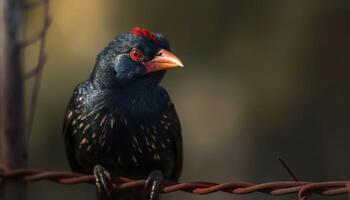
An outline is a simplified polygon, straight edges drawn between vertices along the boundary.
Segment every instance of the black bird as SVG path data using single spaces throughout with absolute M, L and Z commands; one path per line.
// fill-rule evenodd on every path
M 101 193 L 105 193 L 109 196 L 117 199 L 141 199 L 141 192 L 118 193 L 114 191 L 110 196 L 109 185 L 110 174 L 114 176 L 123 176 L 138 179 L 147 179 L 151 189 L 148 190 L 148 198 L 155 199 L 163 177 L 170 180 L 178 180 L 182 167 L 182 141 L 180 123 L 174 106 L 166 90 L 159 85 L 167 70 L 178 67 L 183 67 L 182 63 L 175 55 L 170 52 L 170 46 L 168 41 L 162 34 L 150 32 L 146 29 L 136 27 L 129 33 L 122 34 L 109 43 L 107 47 L 97 56 L 96 63 L 88 79 L 76 86 L 66 111 L 63 133 L 69 163 L 73 171 L 90 174 L 95 173 L 97 189 Z

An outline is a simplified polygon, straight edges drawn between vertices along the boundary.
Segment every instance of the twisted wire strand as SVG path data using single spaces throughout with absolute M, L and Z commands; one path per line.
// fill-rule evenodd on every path
M 350 193 L 350 181 L 337 181 L 315 182 L 293 181 L 279 181 L 256 184 L 247 182 L 233 181 L 224 183 L 204 182 L 186 182 L 182 183 L 171 181 L 164 181 L 161 193 L 167 193 L 181 191 L 187 192 L 200 195 L 204 195 L 220 191 L 238 195 L 242 195 L 257 192 L 264 193 L 270 195 L 285 195 L 295 193 L 297 193 L 300 200 L 305 200 L 312 194 L 318 194 L 324 196 L 334 196 L 348 194 Z M 61 171 L 47 171 L 35 169 L 22 169 L 10 170 L 0 167 L 0 178 L 4 181 L 7 179 L 14 179 L 20 181 L 33 182 L 45 180 L 65 185 L 72 185 L 85 183 L 90 184 L 95 184 L 95 179 L 93 175 L 89 175 L 71 172 Z M 112 182 L 113 188 L 119 190 L 128 189 L 136 187 L 144 187 L 146 182 L 145 180 L 136 180 L 123 177 L 113 177 Z

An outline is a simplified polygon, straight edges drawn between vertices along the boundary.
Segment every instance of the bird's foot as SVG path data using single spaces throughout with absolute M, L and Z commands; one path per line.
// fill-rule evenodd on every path
M 93 171 L 95 177 L 97 190 L 98 194 L 104 197 L 109 197 L 111 194 L 111 187 L 112 189 L 111 181 L 111 177 L 110 173 L 106 170 L 100 165 L 95 165 Z
M 157 170 L 153 170 L 149 175 L 146 181 L 145 190 L 146 194 L 145 196 L 147 200 L 158 200 L 159 198 L 159 193 L 162 185 L 163 179 L 163 175 L 161 171 Z

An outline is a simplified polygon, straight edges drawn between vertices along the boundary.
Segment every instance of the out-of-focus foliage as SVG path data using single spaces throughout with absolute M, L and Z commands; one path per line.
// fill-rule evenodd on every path
M 301 180 L 350 179 L 350 161 L 346 155 L 349 151 L 350 75 L 350 5 L 349 1 L 329 0 L 291 1 L 232 1 L 226 0 L 178 1 L 95 0 L 73 1 L 72 0 L 51 1 L 50 10 L 53 21 L 49 31 L 47 48 L 48 60 L 44 73 L 34 125 L 30 140 L 30 167 L 58 170 L 68 170 L 61 132 L 64 111 L 74 86 L 88 76 L 94 64 L 96 56 L 103 47 L 119 33 L 126 32 L 136 25 L 165 34 L 171 42 L 173 51 L 184 61 L 185 69 L 169 71 L 162 84 L 167 88 L 175 103 L 182 123 L 185 156 L 182 180 L 208 180 L 212 181 L 243 180 L 256 182 L 291 179 L 279 163 L 277 157 L 283 157 Z M 70 187 L 44 183 L 30 184 L 29 199 L 94 199 L 94 187 L 83 185 Z M 165 196 L 171 199 L 233 199 L 231 195 L 222 193 L 199 197 L 183 193 L 176 193 Z M 31 35 L 39 30 L 41 23 L 41 9 L 28 14 L 27 34 Z M 27 48 L 26 59 L 28 69 L 35 64 L 38 46 Z M 250 195 L 234 198 L 243 199 L 269 198 L 262 195 Z M 287 196 L 278 199 L 295 199 L 295 196 Z M 28 81 L 27 96 L 32 91 Z

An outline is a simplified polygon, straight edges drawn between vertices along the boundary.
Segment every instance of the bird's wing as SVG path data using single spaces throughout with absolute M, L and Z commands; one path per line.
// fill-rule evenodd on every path
M 79 166 L 75 158 L 75 153 L 73 147 L 75 146 L 73 138 L 73 133 L 74 129 L 72 124 L 74 120 L 75 116 L 74 117 L 77 104 L 76 100 L 79 98 L 79 89 L 78 89 L 80 85 L 78 85 L 75 89 L 66 110 L 63 127 L 63 137 L 65 144 L 67 157 L 72 171 L 77 172 L 82 172 L 82 170 Z
M 167 111 L 165 112 L 167 116 L 168 120 L 170 124 L 169 129 L 168 128 L 170 134 L 173 138 L 173 141 L 175 141 L 176 157 L 176 167 L 174 172 L 173 173 L 171 178 L 174 180 L 178 180 L 181 174 L 183 161 L 182 142 L 181 127 L 180 123 L 175 107 L 170 98 L 168 93 L 167 93 L 165 89 L 162 90 L 163 94 L 167 103 Z
M 181 174 L 183 162 L 182 142 L 181 128 L 179 120 L 173 104 L 172 103 L 170 110 L 169 115 L 172 116 L 171 124 L 173 124 L 170 128 L 172 136 L 174 137 L 177 142 L 176 143 L 176 150 L 177 154 L 176 156 L 177 162 L 177 166 L 172 178 L 175 180 L 178 180 Z

